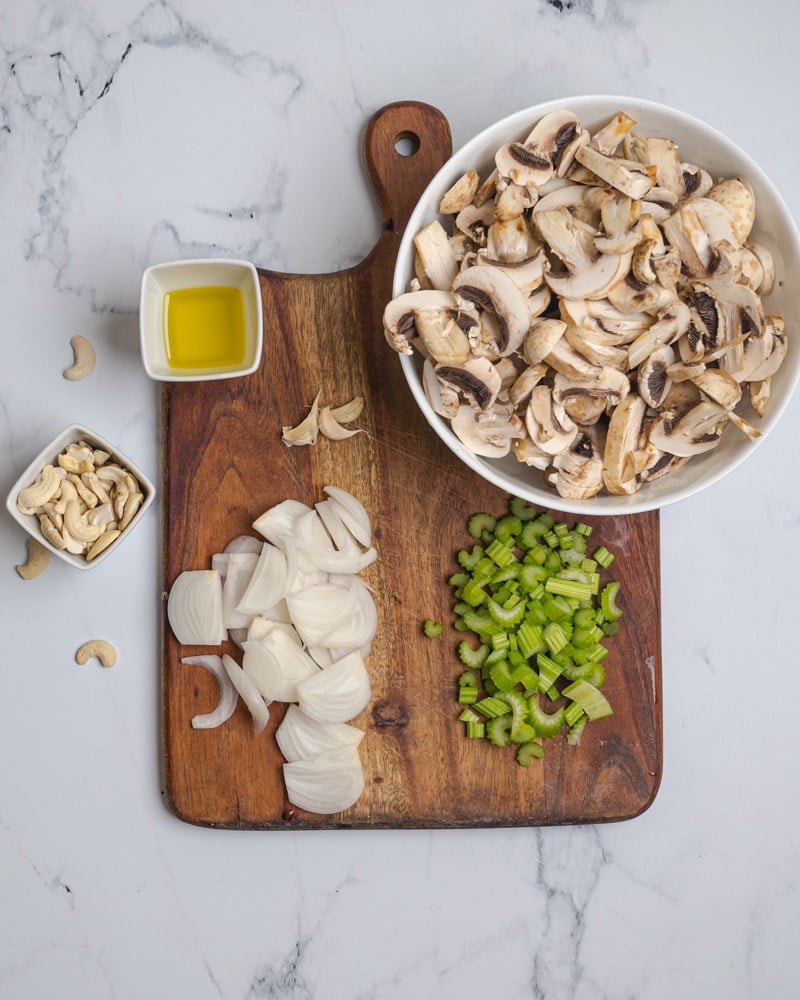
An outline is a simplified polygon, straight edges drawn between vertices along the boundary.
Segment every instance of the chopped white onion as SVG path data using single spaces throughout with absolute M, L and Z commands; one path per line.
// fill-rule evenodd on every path
M 252 527 L 273 544 L 277 544 L 277 540 L 286 535 L 292 533 L 295 520 L 310 509 L 307 505 L 294 499 L 287 499 L 275 505 L 267 510 L 254 521 Z
M 254 553 L 227 553 L 228 567 L 223 583 L 223 618 L 226 629 L 239 628 L 246 628 L 252 616 L 239 609 L 239 604 L 248 587 L 259 559 Z
M 315 507 L 327 530 L 336 548 L 340 551 L 353 553 L 359 550 L 357 542 L 342 520 L 338 508 L 330 498 L 317 503 Z
M 356 598 L 355 607 L 351 615 L 337 624 L 332 631 L 326 634 L 319 644 L 330 647 L 341 647 L 349 649 L 369 649 L 377 631 L 377 608 L 367 585 L 359 578 L 354 576 L 350 579 L 349 588 Z
M 371 685 L 364 661 L 359 651 L 354 650 L 312 676 L 297 684 L 299 706 L 308 716 L 322 722 L 346 722 L 360 713 L 368 704 L 371 693 Z
M 298 642 L 292 626 L 276 625 L 262 639 L 245 643 L 245 657 L 243 663 L 245 671 L 252 674 L 253 679 L 261 692 L 272 701 L 293 702 L 298 700 L 297 686 L 299 682 L 317 673 L 320 668 Z M 279 667 L 275 674 L 274 664 Z
M 223 654 L 222 659 L 223 666 L 238 693 L 245 702 L 252 717 L 255 736 L 259 735 L 266 726 L 269 718 L 269 711 L 266 703 L 257 687 L 235 660 L 227 654 Z
M 287 595 L 286 601 L 291 619 L 299 635 L 307 645 L 324 644 L 325 637 L 339 624 L 355 611 L 357 603 L 355 592 L 349 588 L 327 582 L 310 586 L 301 591 Z
M 269 542 L 265 542 L 254 566 L 248 583 L 237 603 L 237 609 L 240 613 L 249 617 L 262 613 L 282 600 L 287 592 L 288 576 L 287 558 L 284 551 Z
M 346 723 L 332 723 L 320 722 L 309 717 L 295 704 L 290 704 L 276 732 L 276 740 L 281 753 L 288 762 L 313 759 L 329 751 L 345 746 L 358 746 L 364 735 L 364 731 Z
M 313 760 L 301 760 L 283 764 L 283 772 L 288 800 L 297 807 L 317 814 L 332 814 L 345 810 L 354 804 L 363 792 L 365 783 L 363 769 L 356 747 L 344 747 L 319 756 Z
M 257 555 L 260 553 L 262 544 L 261 540 L 250 535 L 240 535 L 233 538 L 226 546 L 224 552 L 227 553 L 251 553 Z
M 220 645 L 226 637 L 223 614 L 222 581 L 219 573 L 213 570 L 189 570 L 181 572 L 172 585 L 167 602 L 167 617 L 175 637 L 183 645 Z
M 329 814 L 350 808 L 364 791 L 364 773 L 357 748 L 365 732 L 347 723 L 365 708 L 372 693 L 365 660 L 376 634 L 378 615 L 371 588 L 356 575 L 377 558 L 369 517 L 363 505 L 351 494 L 335 486 L 325 486 L 327 497 L 312 508 L 297 500 L 285 500 L 268 509 L 251 524 L 260 537 L 242 534 L 230 540 L 224 550 L 211 556 L 211 570 L 185 571 L 174 581 L 167 603 L 167 617 L 177 640 L 184 645 L 220 645 L 227 636 L 242 650 L 242 664 L 227 654 L 186 657 L 181 662 L 202 665 L 217 678 L 220 695 L 214 711 L 192 718 L 193 728 L 212 728 L 231 718 L 240 696 L 247 706 L 257 734 L 267 726 L 271 701 L 290 703 L 275 738 L 286 760 L 284 775 L 289 802 L 310 812 Z
M 238 700 L 238 693 L 232 681 L 224 667 L 220 656 L 213 654 L 201 654 L 180 659 L 182 664 L 201 666 L 213 675 L 217 681 L 219 689 L 218 701 L 214 709 L 209 713 L 196 715 L 191 720 L 192 727 L 196 729 L 208 729 L 215 728 L 229 719 L 235 710 Z
M 324 491 L 334 503 L 341 519 L 353 535 L 363 546 L 367 547 L 371 546 L 372 533 L 369 515 L 361 502 L 350 493 L 336 486 L 329 485 L 324 487 Z

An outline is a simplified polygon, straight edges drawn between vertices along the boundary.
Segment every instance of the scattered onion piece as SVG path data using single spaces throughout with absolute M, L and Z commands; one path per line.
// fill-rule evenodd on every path
M 182 572 L 172 584 L 167 603 L 167 616 L 174 634 L 182 645 L 219 645 L 224 641 L 226 634 L 223 618 L 222 580 L 219 573 L 213 570 L 188 570 Z
M 329 751 L 348 746 L 357 746 L 363 738 L 364 732 L 360 729 L 346 723 L 324 723 L 313 719 L 307 715 L 295 704 L 290 704 L 276 732 L 276 741 L 281 752 L 288 762 L 300 760 L 312 760 Z
M 361 502 L 351 494 L 337 486 L 328 485 L 324 487 L 324 492 L 331 498 L 338 509 L 342 520 L 357 540 L 367 548 L 371 543 L 372 533 L 369 515 Z
M 359 714 L 368 704 L 371 693 L 369 676 L 361 653 L 355 650 L 301 682 L 297 686 L 300 707 L 309 717 L 321 722 L 345 722 Z
M 265 700 L 252 680 L 235 660 L 227 654 L 223 654 L 222 663 L 237 692 L 245 702 L 253 720 L 254 734 L 259 735 L 266 726 L 269 718 L 269 711 Z
M 211 654 L 203 654 L 180 659 L 182 664 L 201 666 L 212 674 L 218 682 L 219 688 L 219 696 L 218 703 L 212 711 L 206 714 L 195 715 L 190 722 L 194 729 L 210 729 L 215 728 L 229 719 L 235 710 L 238 700 L 238 693 L 232 681 L 224 667 L 221 656 Z
M 283 774 L 289 801 L 300 809 L 319 814 L 331 814 L 343 811 L 353 805 L 364 791 L 364 772 L 356 747 L 345 747 L 321 755 L 311 760 L 301 760 L 283 764 Z

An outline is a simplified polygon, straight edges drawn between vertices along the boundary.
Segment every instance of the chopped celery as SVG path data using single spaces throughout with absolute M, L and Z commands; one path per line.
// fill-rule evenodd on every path
M 544 759 L 545 751 L 542 744 L 533 739 L 518 746 L 516 757 L 516 762 L 522 766 L 529 767 L 531 763 L 531 758 Z
M 475 669 L 480 668 L 489 653 L 489 647 L 484 644 L 479 645 L 475 650 L 466 640 L 462 640 L 458 646 L 458 656 L 463 665 Z
M 512 717 L 510 713 L 503 715 L 490 718 L 486 724 L 486 738 L 493 744 L 497 746 L 507 746 L 510 741 L 510 732 L 512 725 Z
M 423 623 L 422 629 L 425 635 L 430 638 L 436 638 L 442 635 L 443 627 L 441 622 L 434 621 L 433 619 L 428 618 Z
M 477 539 L 481 539 L 485 533 L 491 534 L 494 530 L 497 522 L 494 516 L 485 512 L 479 512 L 470 516 L 467 523 L 467 530 L 469 535 Z
M 460 717 L 470 738 L 484 738 L 496 746 L 517 745 L 516 761 L 524 767 L 544 755 L 543 740 L 559 736 L 576 746 L 587 723 L 612 713 L 610 704 L 600 690 L 607 674 L 603 662 L 609 651 L 601 641 L 617 631 L 622 610 L 617 601 L 619 583 L 600 580 L 615 558 L 605 546 L 598 543 L 589 557 L 587 540 L 593 532 L 592 526 L 579 521 L 572 527 L 545 511 L 541 513 L 521 498 L 511 497 L 507 513 L 497 516 L 484 510 L 469 517 L 466 531 L 476 544 L 460 549 L 455 556 L 460 568 L 447 579 L 454 596 L 455 627 L 478 638 L 477 647 L 465 637 L 458 645 L 458 658 L 466 668 L 458 678 L 458 701 L 463 708 Z M 424 628 L 438 634 L 435 621 L 429 619 Z

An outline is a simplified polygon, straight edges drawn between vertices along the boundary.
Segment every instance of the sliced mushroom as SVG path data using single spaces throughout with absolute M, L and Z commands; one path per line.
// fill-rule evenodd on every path
M 588 144 L 576 150 L 575 159 L 581 164 L 616 190 L 634 199 L 642 199 L 653 186 L 653 181 L 647 168 L 635 161 L 607 155 Z
M 719 203 L 728 211 L 732 219 L 735 233 L 739 244 L 744 244 L 751 232 L 755 219 L 755 196 L 751 183 L 743 178 L 726 178 L 716 182 L 709 191 L 707 197 Z
M 529 365 L 535 365 L 547 358 L 567 328 L 567 324 L 561 320 L 553 318 L 538 318 L 532 321 L 523 343 L 522 350 L 523 356 Z
M 568 416 L 563 406 L 555 401 L 551 388 L 545 385 L 538 385 L 532 390 L 525 414 L 525 426 L 534 444 L 543 452 L 550 455 L 555 455 L 570 447 L 578 432 L 577 424 Z
M 603 478 L 606 489 L 614 495 L 628 495 L 637 491 L 640 484 L 636 474 L 636 461 L 635 456 L 640 444 L 640 435 L 646 408 L 645 401 L 636 393 L 630 392 L 612 412 L 609 422 L 603 458 Z
M 491 265 L 475 265 L 460 272 L 453 283 L 453 289 L 459 301 L 472 304 L 493 318 L 497 326 L 497 348 L 500 355 L 509 354 L 519 349 L 530 324 L 530 317 L 526 297 L 511 277 L 501 268 Z
M 760 295 L 765 296 L 770 294 L 774 288 L 775 273 L 773 257 L 768 248 L 761 243 L 753 240 L 748 240 L 745 244 L 745 248 L 756 257 L 762 269 L 762 277 L 760 283 L 753 289 Z
M 648 405 L 655 408 L 660 407 L 667 395 L 672 384 L 672 380 L 668 373 L 668 369 L 675 362 L 675 352 L 671 346 L 664 346 L 653 351 L 638 368 L 637 375 L 637 390 Z
M 437 310 L 421 310 L 416 313 L 416 330 L 429 354 L 439 364 L 460 365 L 467 361 L 471 354 L 470 341 L 457 322 L 455 309 Z
M 413 240 L 417 259 L 427 282 L 427 287 L 443 290 L 449 290 L 458 270 L 458 263 L 447 233 L 439 220 L 433 220 L 415 235 Z M 425 287 L 422 274 L 418 272 L 418 276 Z
M 509 401 L 517 408 L 526 405 L 533 389 L 537 385 L 544 379 L 549 370 L 548 364 L 542 362 L 528 366 L 520 372 L 508 391 Z
M 713 402 L 727 410 L 732 410 L 738 403 L 741 397 L 741 387 L 734 377 L 720 369 L 710 368 L 705 368 L 690 379 L 703 394 Z
M 394 298 L 386 305 L 383 316 L 383 322 L 385 337 L 390 347 L 399 353 L 409 355 L 413 354 L 412 342 L 418 335 L 416 323 L 417 315 L 423 311 L 432 311 L 437 313 L 444 309 L 454 309 L 457 305 L 456 299 L 451 291 L 430 289 L 405 292 Z
M 588 433 L 581 432 L 573 442 L 569 449 L 555 456 L 544 477 L 546 482 L 553 486 L 561 497 L 568 499 L 584 500 L 598 494 L 603 487 L 603 449 L 596 444 Z
M 631 253 L 599 253 L 594 246 L 595 234 L 591 227 L 577 219 L 566 206 L 536 214 L 535 224 L 546 243 L 563 263 L 567 273 L 548 272 L 544 277 L 553 292 L 566 298 L 594 299 L 604 297 L 610 289 L 627 274 L 630 267 Z
M 674 423 L 665 415 L 651 426 L 648 437 L 650 442 L 661 451 L 681 457 L 689 457 L 707 452 L 717 446 L 727 425 L 729 417 L 728 412 L 717 404 L 707 401 L 700 401 Z
M 620 145 L 636 124 L 636 120 L 623 111 L 619 111 L 612 116 L 607 123 L 592 135 L 591 144 L 594 148 L 604 154 L 609 156 L 615 153 Z
M 611 411 L 630 392 L 630 382 L 627 375 L 615 368 L 603 366 L 591 380 L 581 380 L 571 379 L 559 373 L 553 379 L 553 398 L 556 403 L 563 405 L 566 412 L 576 423 L 586 425 L 594 424 L 603 413 Z
M 509 219 L 495 221 L 490 225 L 487 235 L 487 253 L 490 257 L 502 262 L 520 262 L 528 259 L 531 255 L 531 233 L 526 219 L 523 215 L 519 214 Z
M 494 364 L 485 358 L 474 357 L 459 366 L 453 365 L 437 365 L 434 372 L 441 383 L 453 389 L 466 398 L 477 410 L 486 411 L 493 405 L 499 394 L 502 383 L 501 376 Z
M 422 383 L 425 394 L 435 413 L 447 419 L 453 418 L 461 405 L 458 392 L 455 388 L 442 382 L 436 374 L 434 365 L 429 358 L 424 360 L 422 372 Z
M 464 404 L 459 409 L 451 424 L 452 429 L 461 442 L 474 454 L 490 458 L 501 458 L 508 454 L 514 441 L 524 437 L 525 431 L 521 421 L 515 414 L 499 409 L 491 409 L 485 412 L 479 412 L 468 404 Z
M 636 369 L 654 350 L 672 343 L 687 331 L 691 319 L 689 308 L 684 302 L 676 300 L 673 304 L 658 315 L 656 322 L 649 327 L 628 346 L 628 369 Z
M 443 215 L 456 214 L 471 204 L 479 185 L 479 176 L 476 170 L 470 169 L 461 176 L 441 198 L 439 206 L 439 213 Z

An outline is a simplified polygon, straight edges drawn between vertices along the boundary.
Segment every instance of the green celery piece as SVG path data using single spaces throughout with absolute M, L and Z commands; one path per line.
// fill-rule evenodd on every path
M 545 738 L 553 737 L 561 731 L 564 725 L 564 707 L 559 707 L 554 713 L 549 713 L 542 708 L 538 693 L 533 693 L 528 699 L 528 710 L 530 719 L 538 736 Z
M 504 659 L 492 664 L 489 673 L 490 678 L 496 686 L 498 690 L 504 692 L 509 691 L 514 687 L 516 683 L 511 672 L 508 661 Z
M 478 722 L 466 722 L 466 737 L 470 739 L 481 739 L 485 738 L 485 724 L 482 720 Z
M 500 746 L 507 746 L 510 741 L 510 732 L 512 724 L 512 717 L 510 713 L 502 716 L 497 716 L 489 719 L 486 725 L 486 737 L 493 745 Z
M 458 656 L 461 662 L 466 666 L 477 670 L 482 665 L 489 653 L 489 646 L 484 644 L 479 645 L 476 649 L 472 647 L 466 639 L 460 642 L 458 646 Z
M 623 613 L 616 603 L 616 599 L 619 592 L 620 585 L 618 581 L 612 581 L 603 588 L 600 594 L 601 607 L 606 620 L 615 621 L 621 617 Z
M 457 554 L 457 559 L 462 568 L 468 571 L 472 571 L 485 554 L 483 546 L 476 544 L 469 550 L 465 548 L 460 550 Z
M 458 719 L 466 723 L 473 722 L 478 722 L 482 721 L 481 717 L 474 711 L 470 708 L 464 708 L 458 716 Z
M 529 767 L 533 758 L 540 759 L 544 758 L 545 754 L 544 748 L 542 744 L 533 739 L 527 742 L 519 745 L 516 754 L 516 762 L 522 766 Z
M 588 721 L 588 717 L 582 713 L 580 717 L 571 725 L 566 734 L 566 739 L 568 744 L 575 746 L 579 745 L 583 732 Z
M 493 695 L 484 698 L 475 703 L 474 708 L 484 716 L 490 718 L 509 713 L 511 708 L 507 701 L 503 700 L 498 693 L 497 698 Z
M 561 623 L 555 622 L 550 622 L 543 630 L 542 634 L 543 639 L 551 654 L 555 654 L 562 650 L 567 644 L 569 640 Z
M 512 609 L 505 609 L 490 596 L 486 603 L 489 614 L 493 621 L 505 628 L 510 628 L 518 624 L 523 620 L 526 610 L 526 606 L 524 602 L 520 600 Z
M 612 707 L 601 691 L 585 680 L 579 679 L 564 688 L 562 694 L 567 698 L 579 705 L 591 721 L 612 715 L 613 713 Z
M 498 567 L 507 567 L 517 559 L 512 548 L 504 543 L 496 537 L 486 548 L 485 553 Z
M 539 689 L 544 692 L 548 692 L 562 672 L 562 666 L 550 657 L 543 653 L 537 654 L 537 665 L 540 678 L 539 685 Z
M 517 744 L 527 742 L 535 736 L 535 731 L 528 721 L 528 703 L 520 691 L 510 690 L 498 693 L 497 698 L 507 701 L 511 707 L 512 715 L 512 723 L 510 733 L 510 741 Z
M 490 514 L 485 512 L 479 512 L 470 516 L 467 523 L 467 530 L 469 535 L 477 539 L 481 539 L 485 533 L 493 533 L 497 522 L 496 518 Z
M 517 630 L 517 643 L 520 653 L 527 658 L 538 652 L 544 652 L 547 648 L 542 636 L 542 631 L 540 626 L 531 624 L 527 619 L 521 622 Z
M 509 507 L 510 513 L 517 517 L 523 522 L 529 522 L 536 518 L 537 514 L 536 508 L 520 497 L 512 496 L 509 502 Z
M 575 702 L 571 702 L 564 707 L 564 720 L 568 727 L 573 728 L 578 721 L 582 719 L 588 721 L 588 717 L 581 707 Z
M 434 621 L 433 619 L 428 618 L 423 623 L 422 628 L 425 635 L 430 638 L 436 638 L 442 635 L 443 627 L 441 622 Z
M 495 538 L 507 545 L 513 541 L 521 533 L 523 526 L 521 519 L 513 514 L 508 514 L 501 518 L 497 521 L 494 533 Z
M 601 545 L 592 553 L 592 557 L 605 569 L 608 569 L 614 560 L 614 556 L 605 546 Z

